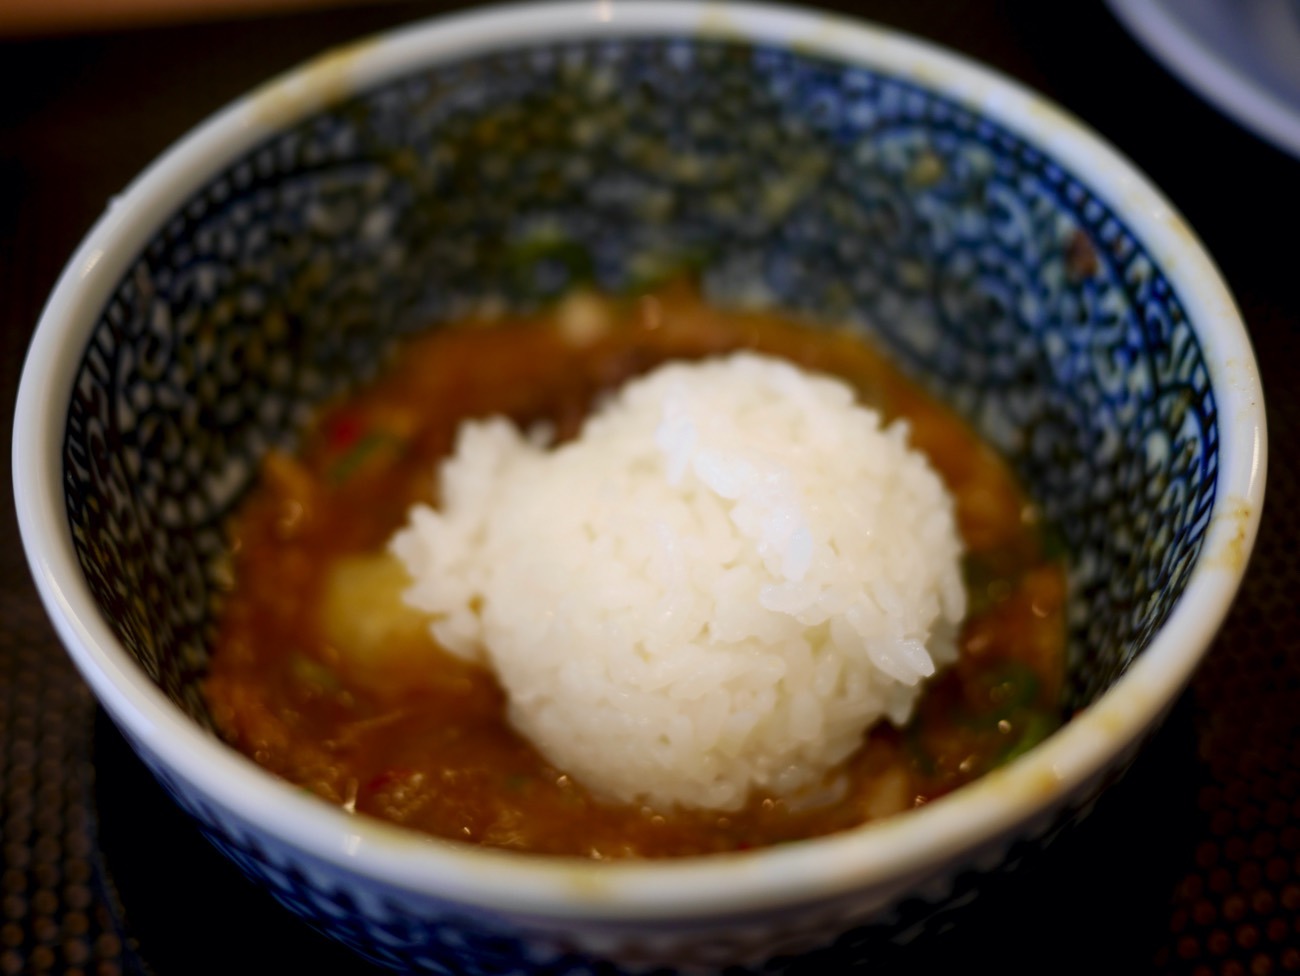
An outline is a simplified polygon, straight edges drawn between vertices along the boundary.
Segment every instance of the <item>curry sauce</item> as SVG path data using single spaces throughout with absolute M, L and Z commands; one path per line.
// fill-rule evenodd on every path
M 614 300 L 579 294 L 538 317 L 466 321 L 411 341 L 377 382 L 322 411 L 296 457 L 272 453 L 230 527 L 230 590 L 224 597 L 206 690 L 214 720 L 228 740 L 263 766 L 349 811 L 376 816 L 434 835 L 493 847 L 595 858 L 674 857 L 744 849 L 827 834 L 911 809 L 968 782 L 1037 743 L 1058 725 L 1065 638 L 1065 574 L 1031 505 L 1004 462 L 963 421 L 912 383 L 852 331 L 813 329 L 772 314 L 715 310 L 688 287 L 675 286 L 647 296 Z M 698 358 L 751 348 L 845 379 L 888 420 L 906 418 L 912 445 L 927 455 L 953 495 L 964 548 L 969 609 L 959 638 L 960 660 L 930 682 L 907 728 L 880 723 L 820 792 L 794 800 L 757 795 L 739 812 L 723 813 L 603 803 L 537 753 L 506 722 L 504 696 L 490 673 L 437 648 L 422 617 L 400 603 L 404 570 L 383 551 L 415 502 L 436 502 L 436 466 L 451 450 L 461 420 L 498 414 L 527 427 L 545 423 L 560 441 L 574 436 L 592 403 L 603 393 L 669 359 Z

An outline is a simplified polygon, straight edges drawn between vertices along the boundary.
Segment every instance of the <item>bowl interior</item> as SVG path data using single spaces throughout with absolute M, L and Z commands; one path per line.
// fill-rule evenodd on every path
M 289 447 L 317 403 L 372 376 L 401 337 L 486 304 L 536 307 L 578 282 L 619 293 L 689 270 L 717 302 L 777 305 L 826 323 L 859 326 L 1006 454 L 1053 526 L 1072 564 L 1067 711 L 1093 703 L 1144 650 L 1180 595 L 1200 552 L 1214 502 L 1219 452 L 1216 399 L 1194 329 L 1162 271 L 1112 206 L 1057 160 L 969 108 L 899 77 L 760 44 L 670 36 L 543 43 L 431 67 L 320 111 L 238 158 L 206 182 L 147 244 L 106 305 L 85 348 L 69 405 L 63 449 L 66 508 L 79 560 L 105 618 L 154 681 L 191 717 L 208 724 L 199 688 L 220 583 L 224 520 L 254 477 L 259 456 L 271 446 Z

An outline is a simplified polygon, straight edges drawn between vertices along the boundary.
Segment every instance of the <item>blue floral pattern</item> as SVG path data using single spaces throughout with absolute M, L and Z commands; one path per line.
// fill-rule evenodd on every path
M 1130 665 L 1174 606 L 1198 557 L 1214 501 L 1218 456 L 1216 400 L 1194 329 L 1158 265 L 1086 180 L 972 110 L 901 79 L 784 50 L 672 37 L 550 44 L 466 60 L 413 75 L 314 115 L 225 168 L 175 213 L 120 283 L 84 352 L 65 431 L 65 490 L 69 523 L 85 574 L 116 633 L 165 692 L 196 720 L 207 723 L 200 687 L 212 614 L 225 585 L 222 526 L 270 446 L 289 447 L 316 404 L 373 376 L 403 336 L 485 305 L 535 307 L 580 281 L 621 292 L 690 269 L 717 303 L 778 305 L 825 324 L 859 326 L 1007 455 L 1057 531 L 1072 564 L 1068 709 L 1086 707 Z M 612 972 L 604 963 L 560 953 L 547 960 L 510 936 L 456 916 L 436 922 L 349 900 L 347 889 L 266 857 L 253 834 L 228 832 L 224 817 L 175 783 L 169 785 L 218 845 L 295 909 L 373 959 L 428 972 Z

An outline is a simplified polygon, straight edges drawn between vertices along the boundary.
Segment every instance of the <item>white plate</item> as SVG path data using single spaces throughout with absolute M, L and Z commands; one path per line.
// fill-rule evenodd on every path
M 1300 157 L 1300 4 L 1293 0 L 1107 0 L 1118 20 L 1167 68 L 1194 91 L 1247 128 L 1295 156 Z

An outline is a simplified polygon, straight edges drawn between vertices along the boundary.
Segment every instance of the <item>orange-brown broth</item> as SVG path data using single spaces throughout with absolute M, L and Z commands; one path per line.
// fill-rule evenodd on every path
M 379 382 L 323 412 L 298 458 L 273 453 L 231 526 L 232 588 L 224 601 L 206 692 L 217 725 L 231 742 L 268 769 L 339 805 L 437 835 L 495 847 L 600 858 L 685 856 L 774 844 L 834 832 L 929 801 L 1022 751 L 1057 725 L 1064 650 L 1064 570 L 1044 550 L 1035 512 L 1005 465 L 963 422 L 907 380 L 854 334 L 806 328 L 769 314 L 716 311 L 680 286 L 649 297 L 593 305 L 608 319 L 605 332 L 576 341 L 555 315 L 442 329 L 410 343 Z M 523 424 L 549 419 L 562 437 L 573 436 L 595 395 L 669 358 L 697 358 L 741 347 L 759 349 L 844 378 L 888 417 L 907 417 L 913 444 L 926 453 L 954 495 L 966 552 L 971 609 L 961 632 L 961 659 L 927 689 L 909 728 L 875 727 L 836 780 L 844 794 L 833 802 L 797 808 L 777 797 L 757 796 L 737 813 L 671 810 L 603 803 L 546 761 L 505 723 L 503 694 L 490 675 L 436 649 L 422 636 L 374 668 L 362 667 L 323 638 L 318 609 L 329 567 L 345 555 L 381 549 L 416 501 L 433 501 L 435 464 L 450 451 L 457 425 L 463 418 L 503 413 Z

